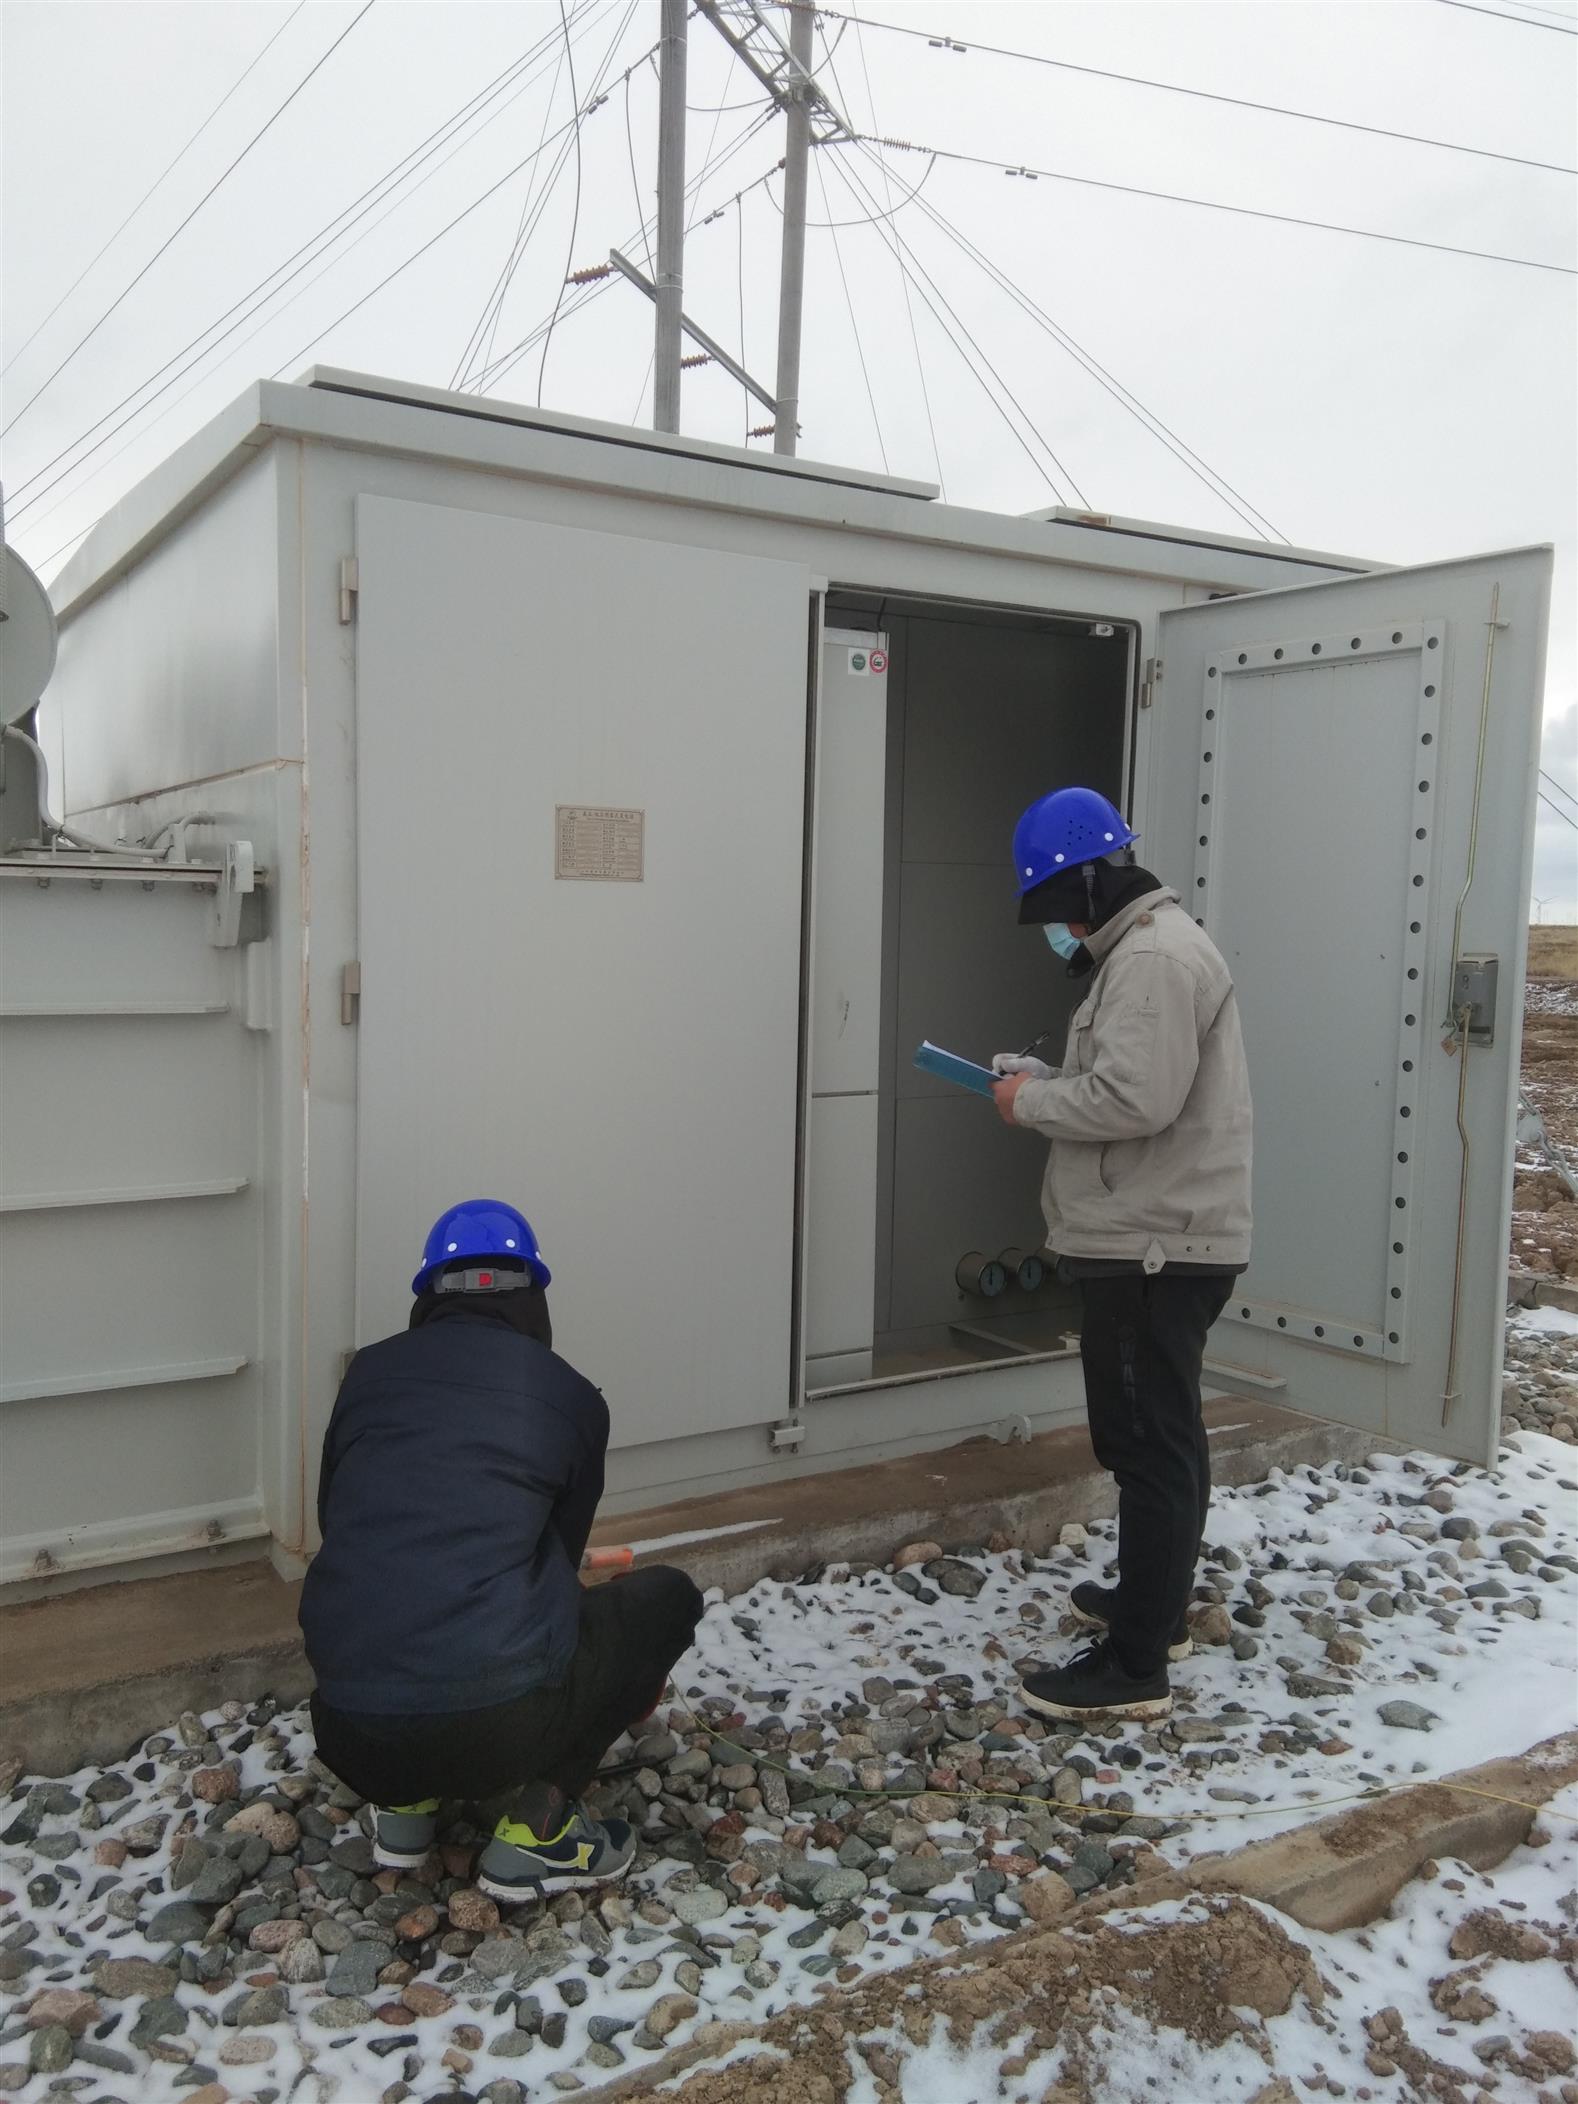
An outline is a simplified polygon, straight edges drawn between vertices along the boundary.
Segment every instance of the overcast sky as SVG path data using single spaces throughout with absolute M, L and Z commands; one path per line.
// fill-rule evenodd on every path
M 872 225 L 926 174 L 924 197 L 1290 541 L 1400 563 L 1543 540 L 1558 546 L 1544 766 L 1578 791 L 1574 570 L 1578 539 L 1574 278 L 1003 172 L 1005 162 L 1573 266 L 1573 177 L 995 57 L 984 43 L 1572 167 L 1578 160 L 1578 45 L 1556 8 L 1507 22 L 1432 0 L 1234 4 L 856 0 L 864 27 L 829 20 L 817 37 L 824 82 L 859 129 L 990 160 L 985 168 L 843 147 L 816 156 L 810 213 L 845 224 L 810 236 L 802 451 L 939 480 L 952 500 L 1018 512 L 1073 492 L 1100 509 L 1240 532 L 1249 530 L 969 259 L 917 202 Z M 4 10 L 6 477 L 10 537 L 47 579 L 82 529 L 252 378 L 322 361 L 446 386 L 455 377 L 557 148 L 501 182 L 574 107 L 554 3 L 355 2 L 8 0 Z M 526 340 L 552 311 L 566 268 L 599 264 L 652 211 L 658 0 L 567 0 L 579 100 L 603 71 L 610 98 L 583 125 L 578 218 L 575 156 L 566 161 L 513 274 L 478 367 Z M 772 387 L 780 181 L 782 121 L 774 119 L 705 181 L 686 258 L 686 309 L 738 354 Z M 649 417 L 650 308 L 620 281 L 554 329 L 540 396 L 550 406 L 628 422 Z M 701 19 L 691 22 L 689 169 L 696 174 L 766 112 L 754 82 Z M 289 284 L 252 314 L 252 291 L 535 45 L 543 55 Z M 1026 413 L 1016 437 L 898 269 L 881 227 L 903 236 Z M 1547 919 L 1578 919 L 1578 833 L 1542 806 L 1534 891 Z M 762 416 L 717 368 L 685 376 L 684 429 L 735 442 Z M 59 367 L 311 67 L 354 22 L 342 43 L 87 342 Z M 234 92 L 52 319 L 45 316 L 229 90 Z M 540 344 L 491 381 L 503 399 L 537 398 Z M 344 321 L 339 318 L 496 182 L 494 194 Z M 187 371 L 187 345 L 239 301 L 238 328 Z M 122 427 L 121 400 L 152 375 L 165 391 Z M 101 421 L 98 451 L 61 453 Z

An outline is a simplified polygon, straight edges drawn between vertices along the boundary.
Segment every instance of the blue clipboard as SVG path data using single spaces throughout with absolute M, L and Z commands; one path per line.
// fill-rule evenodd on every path
M 980 1096 L 990 1098 L 994 1087 L 1001 1078 L 992 1071 L 936 1046 L 929 1041 L 924 1041 L 915 1053 L 913 1062 L 916 1067 Z

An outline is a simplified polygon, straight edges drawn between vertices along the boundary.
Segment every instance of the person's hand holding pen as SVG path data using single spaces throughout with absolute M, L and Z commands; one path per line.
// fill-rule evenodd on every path
M 1052 1069 L 1033 1054 L 1051 1035 L 1051 1031 L 1043 1031 L 1018 1054 L 1001 1053 L 993 1056 L 992 1070 L 1002 1078 L 993 1088 L 993 1100 L 1000 1115 L 1006 1124 L 1015 1125 L 1014 1103 L 1019 1090 L 1027 1080 L 1042 1080 L 1052 1078 Z

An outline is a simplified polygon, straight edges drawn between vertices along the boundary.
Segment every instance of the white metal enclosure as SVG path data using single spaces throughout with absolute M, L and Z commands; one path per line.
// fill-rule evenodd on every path
M 129 1553 L 158 1556 L 266 1537 L 258 1470 L 261 1202 L 257 1186 L 260 1041 L 249 1027 L 242 951 L 210 944 L 214 883 L 176 869 L 120 871 L 109 877 L 69 866 L 49 875 L 0 863 L 0 1270 L 0 1578 L 23 1581 L 94 1570 Z
M 1225 1321 L 1257 1330 L 1305 1408 L 1487 1463 L 1494 1453 L 1515 1114 L 1538 715 L 1528 706 L 1543 665 L 1549 556 L 1525 551 L 1172 612 L 1160 622 L 1166 704 L 1158 713 L 1162 766 L 1193 793 L 1154 805 L 1164 861 L 1235 972 L 1256 1101 L 1255 1256 Z M 1496 994 L 1463 1044 L 1453 967 L 1467 957 L 1497 960 Z M 1458 1136 L 1460 1086 L 1469 1139 Z
M 357 821 L 361 983 L 358 1086 L 357 1337 L 386 1335 L 408 1311 L 413 1219 L 430 1219 L 467 1190 L 532 1193 L 551 1267 L 568 1248 L 554 1291 L 555 1317 L 587 1373 L 615 1399 L 623 1445 L 772 1420 L 788 1411 L 809 581 L 805 567 L 365 497 L 358 502 Z M 645 859 L 639 881 L 555 876 L 555 811 L 610 806 L 640 813 Z M 434 608 L 463 605 L 465 622 L 434 619 Z
M 244 1355 L 248 1420 L 203 1419 L 214 1467 L 180 1489 L 191 1511 L 255 1511 L 283 1560 L 311 1550 L 316 1454 L 347 1351 L 401 1323 L 423 1233 L 440 1206 L 478 1190 L 522 1202 L 545 1239 L 559 1346 L 607 1388 L 615 1423 L 609 1495 L 622 1504 L 1078 1419 L 1080 1373 L 1067 1352 L 986 1352 L 903 1383 L 886 1377 L 879 1306 L 936 1322 L 937 1192 L 978 1190 L 985 1224 L 1031 1155 L 975 1175 L 971 1147 L 1014 1149 L 989 1108 L 896 1089 L 911 1035 L 949 1036 L 981 1058 L 1056 1018 L 1022 971 L 1007 868 L 999 918 L 985 836 L 1014 783 L 932 754 L 899 795 L 870 637 L 906 629 L 926 739 L 957 679 L 944 637 L 972 626 L 1008 666 L 1030 631 L 1053 630 L 1044 718 L 1029 673 L 1014 700 L 1038 771 L 1120 768 L 1147 862 L 1192 901 L 1234 963 L 1258 1102 L 1257 1259 L 1219 1334 L 1220 1355 L 1297 1407 L 1483 1459 L 1494 1427 L 1535 741 L 1549 558 L 1543 550 L 1406 572 L 1144 528 L 969 512 L 912 485 L 337 373 L 257 386 L 97 528 L 56 589 L 61 661 L 51 690 L 72 817 L 135 840 L 183 820 L 202 854 L 248 838 L 267 877 L 265 923 L 233 954 L 253 1067 L 252 1156 L 197 1145 L 215 1075 L 196 1083 L 167 1182 L 256 1179 L 252 1253 L 192 1252 L 198 1266 L 248 1270 L 230 1346 L 173 1305 L 161 1363 Z M 110 1455 L 145 1448 L 91 1506 L 69 1459 L 81 1412 L 0 1402 L 7 1480 L 34 1552 L 92 1523 L 102 1559 L 132 1561 L 157 1534 L 189 1426 L 131 1390 L 92 1404 Z M 1494 1043 L 1468 1046 L 1466 1232 L 1458 1267 L 1457 1053 L 1441 1049 L 1475 809 L 1480 843 L 1457 950 L 1499 958 Z M 70 1096 L 97 1087 L 113 1123 L 114 1063 L 86 1057 L 25 1146 L 21 1194 L 109 1186 L 72 1153 Z M 74 1349 L 24 1292 L 7 1302 L 6 1377 L 70 1380 Z M 177 1222 L 251 1198 L 143 1205 L 137 1261 L 163 1282 L 187 1259 Z M 1460 1398 L 1440 1424 L 1453 1303 Z M 1479 768 L 1490 591 L 1501 603 Z M 837 637 L 867 607 L 865 672 Z

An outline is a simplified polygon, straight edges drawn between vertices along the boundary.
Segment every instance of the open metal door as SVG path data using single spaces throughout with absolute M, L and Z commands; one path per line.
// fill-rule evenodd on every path
M 1289 1405 L 1457 1457 L 1488 1462 L 1496 1447 L 1535 785 L 1551 554 L 1533 549 L 1201 604 L 1163 614 L 1143 859 L 1183 896 L 1226 955 L 1238 989 L 1255 1100 L 1255 1255 L 1217 1335 L 1219 1355 L 1284 1381 Z
M 527 1209 L 552 1267 L 556 1340 L 610 1398 L 616 1447 L 669 1441 L 782 1418 L 791 1361 L 809 577 L 803 565 L 366 495 L 357 500 L 357 842 L 359 945 L 357 1343 L 402 1325 L 421 1237 L 440 1209 L 468 1195 L 499 1195 Z

